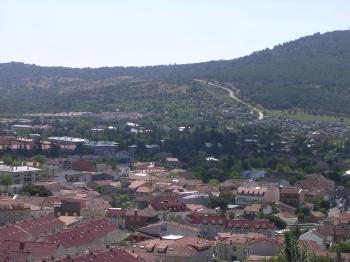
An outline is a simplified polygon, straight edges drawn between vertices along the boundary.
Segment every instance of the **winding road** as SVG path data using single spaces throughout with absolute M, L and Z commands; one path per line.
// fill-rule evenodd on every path
M 196 81 L 202 84 L 204 84 L 212 86 L 223 89 L 229 93 L 229 97 L 246 106 L 256 112 L 257 112 L 258 116 L 258 120 L 263 120 L 264 118 L 264 114 L 262 110 L 244 101 L 236 96 L 234 91 L 231 89 L 224 86 L 222 86 L 212 82 L 199 79 L 194 79 L 194 81 Z

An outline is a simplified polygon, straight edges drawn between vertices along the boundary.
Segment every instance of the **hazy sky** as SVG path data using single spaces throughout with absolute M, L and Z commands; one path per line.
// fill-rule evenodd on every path
M 0 0 L 0 62 L 18 61 L 42 65 L 56 65 L 82 67 L 144 65 L 183 63 L 235 58 L 280 43 L 318 32 L 349 29 L 350 25 L 350 0 L 123 0 Z

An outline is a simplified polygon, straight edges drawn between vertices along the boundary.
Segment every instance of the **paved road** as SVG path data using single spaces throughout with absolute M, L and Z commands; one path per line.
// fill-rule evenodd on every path
M 234 91 L 233 90 L 223 86 L 219 85 L 215 83 L 203 80 L 198 79 L 194 79 L 194 81 L 200 82 L 201 84 L 205 84 L 223 89 L 229 93 L 229 97 L 246 106 L 254 111 L 258 113 L 258 120 L 262 120 L 264 118 L 264 114 L 262 110 L 242 100 L 236 96 Z

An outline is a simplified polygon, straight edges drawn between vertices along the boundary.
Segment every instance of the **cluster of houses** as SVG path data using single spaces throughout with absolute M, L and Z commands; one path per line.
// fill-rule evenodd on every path
M 272 181 L 264 177 L 261 171 L 253 172 L 245 172 L 246 179 L 227 180 L 216 186 L 211 186 L 191 177 L 187 171 L 182 169 L 178 159 L 169 156 L 162 162 L 136 162 L 122 171 L 105 164 L 98 164 L 86 159 L 50 159 L 45 168 L 52 173 L 43 180 L 38 166 L 30 165 L 13 167 L 4 165 L 0 166 L 0 176 L 4 175 L 13 177 L 14 184 L 7 186 L 7 193 L 2 195 L 0 202 L 0 258 L 6 261 L 140 261 L 148 262 L 169 261 L 212 261 L 217 258 L 229 261 L 260 261 L 276 257 L 284 243 L 284 234 L 270 217 L 277 217 L 286 223 L 287 229 L 302 228 L 303 232 L 299 240 L 305 247 L 319 256 L 337 257 L 336 253 L 329 251 L 333 243 L 350 239 L 350 213 L 334 208 L 328 214 L 317 210 L 320 201 L 327 200 L 333 204 L 337 195 L 334 182 L 319 174 L 309 175 L 292 186 L 283 181 Z M 35 185 L 49 189 L 53 194 L 45 197 L 17 195 L 16 186 Z M 223 208 L 213 206 L 212 200 L 226 195 L 234 195 L 236 199 Z M 298 214 L 300 207 L 305 207 L 308 211 L 301 216 Z M 350 261 L 346 253 L 341 254 L 343 261 Z M 258 176 L 256 180 L 250 178 Z

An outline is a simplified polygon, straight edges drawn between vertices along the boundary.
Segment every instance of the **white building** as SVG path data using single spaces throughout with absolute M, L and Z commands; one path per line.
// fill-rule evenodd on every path
M 40 169 L 28 166 L 14 166 L 0 165 L 0 177 L 3 176 L 7 176 L 11 177 L 12 183 L 12 184 L 8 186 L 7 190 L 10 192 L 15 193 L 19 191 L 23 186 L 32 185 L 35 183 L 37 174 L 42 170 Z

